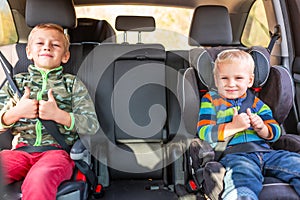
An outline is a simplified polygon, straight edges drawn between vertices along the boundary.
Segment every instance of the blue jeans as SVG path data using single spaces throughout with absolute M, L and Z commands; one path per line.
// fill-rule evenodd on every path
M 265 176 L 269 176 L 276 177 L 281 180 L 285 182 L 290 183 L 298 194 L 300 197 L 300 154 L 281 150 L 277 151 L 263 152 L 245 153 L 241 153 L 229 154 L 222 158 L 219 162 L 226 168 L 226 173 L 224 179 L 224 191 L 222 195 L 222 199 L 227 200 L 232 200 L 244 196 L 250 197 L 254 200 L 258 200 L 258 196 L 263 187 L 262 184 Z

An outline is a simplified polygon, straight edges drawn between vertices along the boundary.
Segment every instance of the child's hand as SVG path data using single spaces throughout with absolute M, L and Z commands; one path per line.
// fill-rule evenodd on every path
M 34 99 L 30 99 L 30 88 L 26 87 L 25 86 L 25 91 L 19 102 L 18 102 L 14 108 L 15 113 L 19 116 L 19 120 L 21 118 L 28 118 L 30 119 L 39 117 L 38 116 L 38 101 Z
M 47 101 L 43 100 L 40 100 L 39 103 L 39 110 L 38 115 L 39 113 L 39 118 L 46 120 L 54 120 L 55 116 L 59 111 L 60 110 L 57 105 L 56 101 L 52 93 L 52 89 L 49 89 L 48 92 L 48 99 Z
M 52 89 L 49 89 L 48 92 L 48 99 L 47 101 L 43 100 L 40 100 L 39 103 L 39 118 L 41 119 L 48 120 L 52 120 L 60 124 L 70 127 L 71 123 L 71 118 L 69 113 L 63 110 L 58 107 L 55 99 L 52 92 Z
M 251 113 L 251 111 L 249 107 L 246 112 L 250 119 L 251 123 L 251 125 L 256 132 L 260 137 L 265 138 L 265 139 L 270 138 L 270 134 L 267 127 L 264 123 L 264 122 L 261 117 L 256 114 Z
M 241 113 L 239 115 L 238 112 L 236 108 L 233 108 L 233 116 L 232 123 L 236 129 L 239 129 L 237 130 L 242 131 L 250 127 L 250 120 L 249 116 L 245 113 Z
M 262 119 L 256 114 L 251 113 L 251 111 L 249 107 L 246 112 L 249 117 L 251 122 L 251 125 L 256 132 L 257 132 L 261 131 L 264 127 L 265 125 Z
M 38 101 L 34 99 L 30 99 L 30 89 L 27 87 L 25 87 L 25 90 L 23 95 L 17 103 L 17 104 L 2 115 L 2 119 L 1 120 L 3 125 L 10 125 L 18 121 L 22 118 L 26 118 L 30 119 L 37 118 L 38 116 Z
M 224 138 L 226 138 L 233 135 L 237 133 L 245 130 L 250 127 L 250 120 L 249 116 L 245 113 L 238 114 L 238 112 L 236 108 L 233 108 L 233 117 L 232 121 L 226 124 L 224 131 Z

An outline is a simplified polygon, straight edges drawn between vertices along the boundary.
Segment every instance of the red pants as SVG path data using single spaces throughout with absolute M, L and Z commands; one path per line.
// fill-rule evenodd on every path
M 74 167 L 74 161 L 70 157 L 66 151 L 62 150 L 55 150 L 47 151 L 39 153 L 29 153 L 22 151 L 3 150 L 0 153 L 1 160 L 4 172 L 4 176 L 7 184 L 24 179 L 21 190 L 22 190 L 22 200 L 55 200 L 58 186 L 64 181 L 70 179 L 72 175 Z

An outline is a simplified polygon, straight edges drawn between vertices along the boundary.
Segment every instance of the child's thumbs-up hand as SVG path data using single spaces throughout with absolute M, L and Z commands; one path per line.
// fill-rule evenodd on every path
M 238 114 L 238 112 L 236 108 L 234 106 L 233 110 L 233 114 L 232 125 L 237 129 L 240 131 L 244 130 L 250 127 L 250 120 L 249 116 L 245 113 L 242 113 Z
M 41 119 L 48 120 L 53 120 L 55 116 L 58 112 L 59 108 L 58 109 L 57 104 L 52 92 L 52 89 L 49 89 L 48 92 L 48 99 L 47 101 L 43 100 L 40 100 L 39 103 L 39 116 Z
M 264 124 L 263 120 L 256 114 L 251 113 L 251 111 L 249 107 L 247 110 L 247 114 L 249 117 L 251 125 L 256 132 L 257 132 L 261 131 L 262 127 L 263 129 L 265 125 Z
M 19 101 L 14 108 L 15 110 L 16 108 L 16 113 L 18 113 L 19 118 L 34 118 L 38 117 L 38 101 L 34 99 L 30 99 L 30 88 L 26 87 L 25 86 L 25 90 L 23 95 Z

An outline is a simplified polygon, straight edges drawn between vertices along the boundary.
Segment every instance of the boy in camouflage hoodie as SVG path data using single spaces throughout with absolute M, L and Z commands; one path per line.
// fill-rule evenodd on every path
M 56 122 L 62 135 L 63 135 L 67 144 L 72 145 L 78 137 L 77 133 L 84 134 L 95 134 L 99 126 L 93 103 L 84 84 L 75 76 L 68 74 L 63 74 L 63 68 L 60 63 L 66 63 L 70 57 L 68 36 L 64 32 L 63 28 L 54 24 L 42 24 L 34 27 L 28 38 L 28 44 L 26 48 L 27 57 L 35 64 L 28 66 L 28 72 L 15 75 L 14 79 L 23 96 L 19 99 L 14 96 L 9 84 L 7 83 L 0 92 L 0 119 L 1 131 L 11 128 L 13 134 L 20 134 L 15 150 L 4 150 L 0 152 L 5 178 L 7 184 L 24 179 L 22 186 L 22 199 L 39 200 L 43 199 L 47 200 L 56 199 L 57 188 L 64 181 L 70 179 L 74 168 L 74 163 L 66 151 L 62 150 L 52 150 L 41 152 L 28 153 L 17 149 L 24 146 L 53 146 L 60 147 L 56 140 L 51 136 L 38 119 L 49 120 Z

